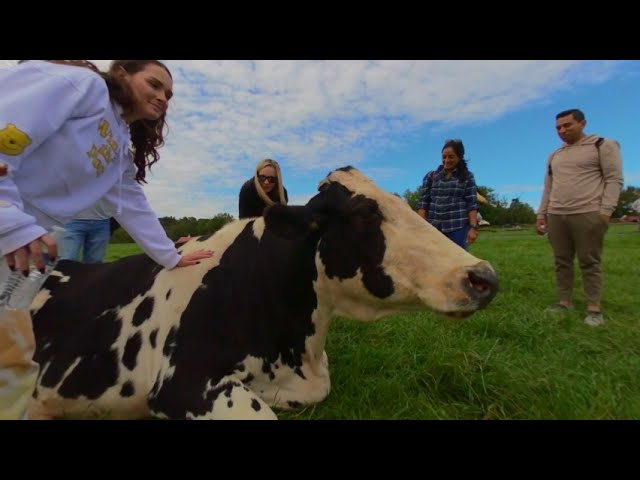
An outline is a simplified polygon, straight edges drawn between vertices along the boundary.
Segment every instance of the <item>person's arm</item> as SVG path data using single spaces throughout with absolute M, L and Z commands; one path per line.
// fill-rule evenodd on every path
M 24 212 L 22 198 L 13 178 L 18 171 L 29 167 L 23 163 L 30 153 L 62 128 L 67 119 L 88 116 L 96 106 L 96 99 L 109 93 L 104 80 L 95 73 L 78 69 L 75 75 L 63 76 L 50 69 L 50 64 L 29 63 L 22 66 L 0 70 L 0 152 L 0 163 L 5 165 L 0 180 L 0 253 L 6 257 L 9 265 L 23 271 L 27 270 L 30 256 L 38 268 L 45 268 L 40 251 L 40 241 L 47 246 L 52 257 L 56 255 L 55 241 L 46 235 L 45 229 L 36 224 L 35 218 Z M 35 176 L 39 172 L 28 172 Z
M 239 195 L 239 219 L 250 217 L 249 211 L 250 197 L 250 184 L 246 182 L 242 186 Z
M 422 187 L 420 196 L 418 204 L 418 213 L 422 218 L 427 219 L 427 212 L 431 198 L 431 189 L 433 172 L 428 172 L 423 179 Z
M 467 237 L 467 243 L 474 243 L 477 238 L 478 219 L 477 218 L 478 209 L 477 200 L 477 187 L 474 176 L 469 171 L 469 178 L 467 179 L 464 197 L 468 214 L 469 226 Z
M 537 212 L 536 226 L 536 230 L 539 235 L 543 235 L 546 233 L 547 223 L 547 212 L 552 182 L 552 175 L 550 175 L 551 163 L 553 155 L 552 153 L 547 159 L 546 168 L 544 179 L 543 195 Z
M 612 140 L 606 139 L 600 147 L 600 160 L 604 183 L 604 189 L 601 202 L 600 212 L 606 220 L 608 222 L 617 205 L 622 188 L 623 183 L 622 166 L 622 160 L 618 143 Z
M 172 240 L 168 237 L 157 216 L 151 207 L 141 187 L 135 180 L 135 167 L 132 162 L 122 180 L 122 185 L 116 185 L 105 195 L 105 200 L 111 204 L 116 219 L 132 238 L 154 261 L 168 269 L 178 266 L 195 265 L 199 259 L 210 257 L 212 252 L 205 250 L 200 250 L 182 256 L 178 253 Z M 121 213 L 116 212 L 121 201 Z

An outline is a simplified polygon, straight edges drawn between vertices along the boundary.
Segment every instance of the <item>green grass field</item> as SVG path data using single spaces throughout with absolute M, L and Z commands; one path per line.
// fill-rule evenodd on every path
M 585 305 L 579 271 L 576 264 L 576 312 L 562 316 L 547 317 L 542 310 L 555 300 L 551 251 L 547 239 L 537 236 L 532 230 L 481 232 L 478 242 L 470 248 L 472 253 L 492 263 L 500 278 L 500 291 L 489 308 L 462 322 L 448 321 L 430 313 L 399 315 L 368 324 L 338 317 L 331 327 L 326 348 L 332 374 L 332 392 L 323 403 L 295 412 L 279 412 L 280 419 L 640 419 L 640 234 L 637 225 L 612 224 L 606 238 L 603 263 L 605 283 L 603 307 L 607 324 L 595 329 L 582 323 Z M 108 260 L 140 252 L 136 245 L 111 245 Z

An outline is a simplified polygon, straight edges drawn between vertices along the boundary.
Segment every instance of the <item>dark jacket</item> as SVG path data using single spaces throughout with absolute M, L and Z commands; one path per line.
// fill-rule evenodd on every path
M 251 217 L 257 217 L 262 216 L 264 209 L 267 205 L 259 196 L 256 189 L 253 177 L 244 183 L 240 191 L 239 198 L 239 218 L 241 219 Z M 285 198 L 288 203 L 288 194 L 286 188 L 283 187 Z

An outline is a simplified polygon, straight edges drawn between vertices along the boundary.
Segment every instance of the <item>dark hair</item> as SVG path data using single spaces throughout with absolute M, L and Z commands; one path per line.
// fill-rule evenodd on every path
M 164 145 L 164 138 L 163 131 L 167 125 L 165 111 L 157 120 L 138 120 L 129 125 L 131 140 L 133 145 L 134 163 L 137 168 L 135 180 L 141 184 L 146 182 L 146 169 L 158 161 L 160 157 L 157 149 Z M 120 80 L 117 74 L 118 68 L 123 68 L 128 74 L 132 75 L 143 70 L 149 65 L 157 65 L 165 69 L 171 78 L 172 76 L 168 68 L 161 62 L 157 60 L 113 60 L 107 72 L 100 71 L 96 65 L 86 60 L 45 60 L 52 63 L 77 66 L 89 68 L 103 77 L 108 87 L 110 98 L 120 104 L 126 113 L 133 108 L 133 94 L 128 84 Z M 18 60 L 19 65 L 29 60 Z
M 556 115 L 556 120 L 562 117 L 569 116 L 567 115 L 572 115 L 574 119 L 575 120 L 579 122 L 585 120 L 585 116 L 583 112 L 581 110 L 577 109 L 570 109 L 561 112 Z
M 451 147 L 460 159 L 460 161 L 457 167 L 459 173 L 459 177 L 460 181 L 466 181 L 468 177 L 469 172 L 467 164 L 467 160 L 464 158 L 465 150 L 463 143 L 460 139 L 450 139 L 446 140 L 441 152 L 443 152 L 446 148 Z
M 160 156 L 156 149 L 164 145 L 163 129 L 167 126 L 165 111 L 157 120 L 148 120 L 140 119 L 129 125 L 134 156 L 134 163 L 137 167 L 136 180 L 139 184 L 146 183 L 146 169 L 158 161 Z M 171 78 L 172 76 L 168 68 L 161 62 L 157 60 L 113 60 L 108 71 L 100 73 L 105 80 L 109 91 L 110 97 L 121 105 L 125 111 L 131 110 L 133 103 L 133 95 L 128 85 L 120 81 L 116 73 L 119 68 L 123 68 L 130 76 L 143 70 L 149 65 L 157 65 L 165 69 Z

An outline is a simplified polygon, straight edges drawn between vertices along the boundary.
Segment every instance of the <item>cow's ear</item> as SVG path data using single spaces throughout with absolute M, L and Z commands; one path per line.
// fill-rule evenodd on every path
M 315 219 L 311 209 L 306 206 L 288 206 L 280 204 L 275 204 L 266 208 L 263 215 L 264 217 L 266 229 L 277 236 L 290 239 L 296 239 L 305 237 L 310 233 L 318 230 L 319 226 L 317 219 Z

